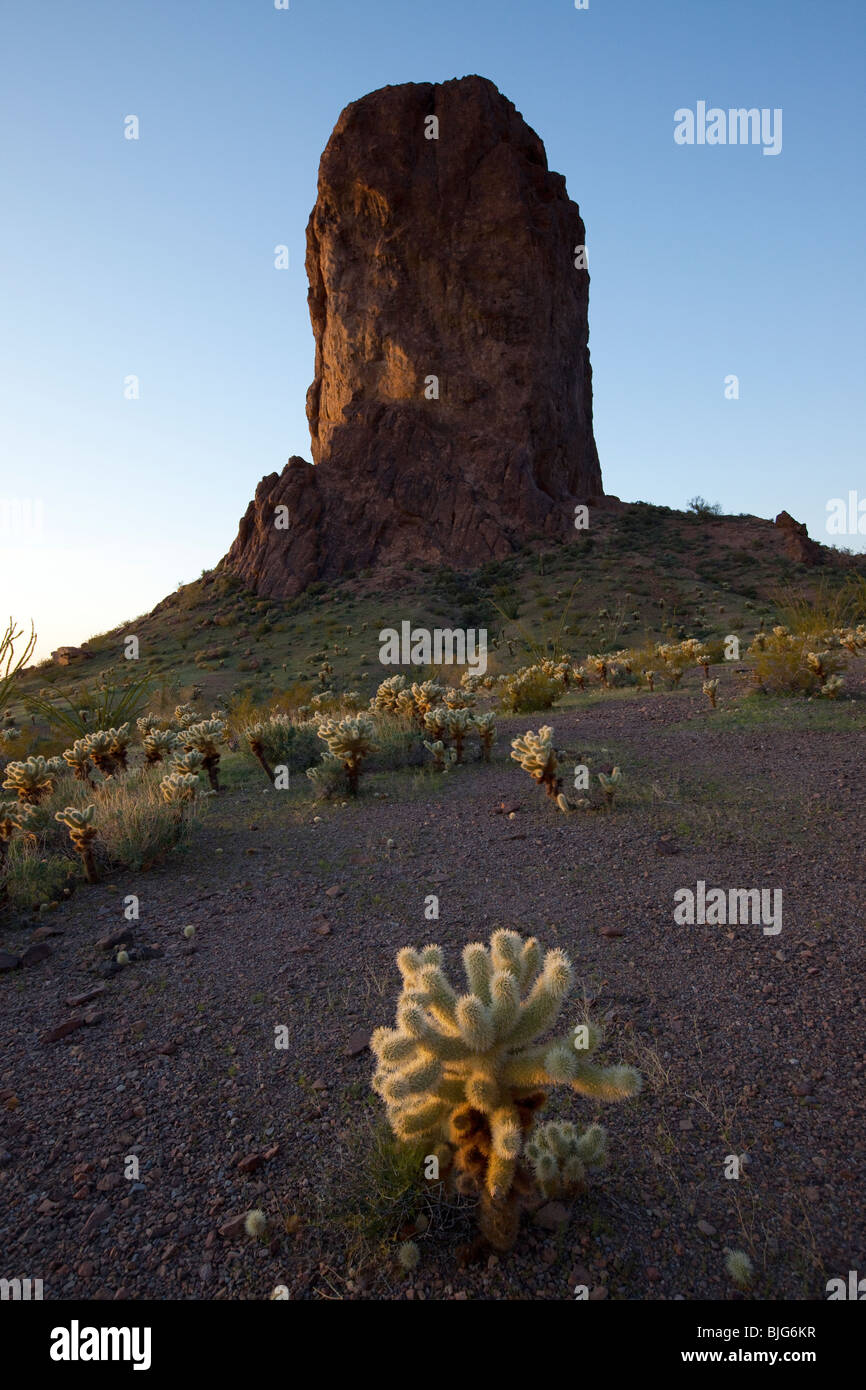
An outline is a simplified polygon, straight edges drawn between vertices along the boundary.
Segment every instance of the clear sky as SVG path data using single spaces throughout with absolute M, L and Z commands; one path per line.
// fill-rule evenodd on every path
M 866 27 L 865 0 L 594 0 L 580 12 L 571 0 L 296 0 L 284 11 L 271 0 L 2 0 L 0 7 L 0 449 L 0 613 L 37 622 L 41 654 L 134 617 L 223 556 L 259 479 L 295 453 L 311 457 L 303 402 L 313 373 L 313 341 L 306 308 L 305 227 L 315 197 L 318 159 L 343 106 L 379 86 L 480 73 L 495 82 L 545 141 L 550 167 L 564 174 L 587 225 L 596 433 L 606 491 L 681 508 L 697 492 L 733 511 L 770 516 L 785 507 L 819 539 L 863 550 L 866 536 L 829 537 L 825 528 L 828 499 L 866 493 L 863 115 Z M 674 112 L 707 106 L 783 109 L 782 151 L 767 157 L 759 146 L 676 145 Z M 273 267 L 278 243 L 290 248 L 289 270 Z M 139 377 L 140 399 L 124 399 L 124 380 Z M 129 115 L 140 119 L 140 139 L 123 138 Z M 739 400 L 724 398 L 728 375 L 739 377 Z

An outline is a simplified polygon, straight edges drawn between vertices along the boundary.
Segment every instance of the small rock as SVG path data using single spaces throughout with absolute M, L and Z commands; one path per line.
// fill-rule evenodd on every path
M 219 1235 L 224 1238 L 233 1239 L 243 1233 L 246 1214 L 246 1212 L 229 1219 L 219 1229 Z
M 710 1223 L 705 1220 L 699 1220 L 697 1223 L 698 1230 L 707 1237 L 714 1237 L 717 1233 L 716 1228 Z
M 51 947 L 44 943 L 38 943 L 27 946 L 21 956 L 21 964 L 26 967 L 35 965 L 50 957 L 53 953 Z
M 321 1078 L 317 1078 L 312 1084 L 311 1089 L 316 1091 L 323 1092 L 327 1091 L 328 1087 L 326 1082 Z
M 535 1214 L 533 1219 L 535 1223 L 545 1229 L 556 1230 L 568 1222 L 570 1215 L 570 1210 L 560 1202 L 553 1201 L 545 1203 Z
M 624 935 L 624 929 L 614 925 L 608 925 L 600 929 L 600 935 L 607 938 L 616 938 Z
M 40 942 L 48 938 L 60 936 L 64 934 L 64 929 L 51 925 L 45 925 L 37 928 L 34 932 L 32 938 L 32 942 Z
M 102 938 L 97 942 L 97 948 L 104 950 L 111 950 L 121 945 L 130 943 L 132 937 L 132 933 L 128 926 L 124 928 L 119 928 L 108 934 Z
M 363 1027 L 359 1027 L 353 1031 L 348 1040 L 346 1046 L 346 1055 L 352 1057 L 357 1056 L 366 1050 L 369 1045 L 371 1034 L 370 1030 Z
M 42 1035 L 41 1040 L 44 1043 L 52 1043 L 62 1039 L 83 1026 L 85 1022 L 83 1015 L 68 1019 Z
M 67 997 L 65 1001 L 66 1005 L 71 1008 L 78 1008 L 90 1002 L 106 991 L 106 987 L 104 984 L 98 984 L 83 993 Z
M 11 953 L 4 951 L 0 951 L 0 973 L 4 973 L 19 968 L 22 963 L 20 957 Z
M 240 1159 L 237 1166 L 240 1171 L 246 1174 L 250 1174 L 256 1171 L 263 1165 L 264 1161 L 263 1156 L 259 1153 L 254 1153 Z
M 98 1230 L 104 1224 L 111 1212 L 111 1207 L 109 1203 L 104 1202 L 97 1205 L 91 1213 L 82 1231 L 82 1239 L 86 1239 Z

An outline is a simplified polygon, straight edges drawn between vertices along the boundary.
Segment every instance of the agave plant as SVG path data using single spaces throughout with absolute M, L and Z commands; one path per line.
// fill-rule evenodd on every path
M 97 835 L 97 828 L 95 824 L 95 804 L 84 808 L 67 807 L 55 813 L 55 820 L 66 825 L 73 846 L 82 859 L 86 880 L 91 884 L 98 881 L 93 853 L 93 842 Z

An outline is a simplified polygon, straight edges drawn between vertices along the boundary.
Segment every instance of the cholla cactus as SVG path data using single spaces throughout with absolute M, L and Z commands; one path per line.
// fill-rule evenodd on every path
M 444 974 L 442 949 L 434 945 L 400 950 L 396 960 L 404 982 L 397 1006 L 396 1029 L 378 1028 L 370 1040 L 379 1065 L 372 1084 L 385 1103 L 395 1136 L 407 1142 L 448 1140 L 454 1150 L 459 1190 L 481 1193 L 480 1218 L 482 1233 L 496 1248 L 508 1249 L 516 1239 L 522 1200 L 531 1192 L 532 1178 L 525 1161 L 537 1111 L 545 1104 L 548 1089 L 560 1084 L 596 1099 L 620 1100 L 638 1093 L 640 1075 L 627 1065 L 600 1069 L 591 1058 L 601 1039 L 594 1025 L 583 1025 L 580 1051 L 571 1031 L 554 1041 L 538 1042 L 552 1027 L 573 984 L 572 966 L 562 950 L 543 951 L 535 938 L 524 941 L 516 932 L 501 930 L 493 933 L 489 948 L 478 942 L 467 945 L 462 956 L 470 992 L 459 997 Z
M 432 755 L 434 759 L 434 768 L 438 771 L 445 771 L 448 765 L 456 761 L 456 754 L 454 749 L 448 749 L 445 743 L 441 740 L 429 741 L 424 740 L 424 746 Z
M 833 674 L 828 676 L 826 682 L 821 686 L 820 694 L 826 698 L 833 699 L 837 698 L 841 691 L 844 685 L 844 680 L 839 674 Z
M 143 742 L 147 735 L 161 728 L 163 721 L 159 716 L 153 713 L 148 713 L 139 717 L 136 721 L 136 725 Z
M 126 722 L 118 728 L 112 728 L 107 731 L 110 737 L 109 754 L 114 760 L 116 766 L 126 771 L 127 765 L 127 752 L 130 739 L 130 724 Z
M 526 1146 L 526 1157 L 530 1161 L 540 1193 L 547 1199 L 567 1197 L 583 1190 L 586 1184 L 586 1168 L 600 1166 L 606 1160 L 606 1133 L 600 1125 L 592 1124 L 582 1133 L 573 1123 L 552 1121 L 536 1128 L 532 1139 Z
M 41 756 L 35 756 L 23 761 L 10 761 L 5 770 L 5 777 L 2 784 L 5 789 L 16 792 L 19 802 L 31 805 L 37 805 L 54 790 L 54 776 L 45 758 Z
M 572 681 L 580 691 L 585 688 L 587 674 L 584 666 L 572 667 Z
M 198 722 L 184 727 L 179 735 L 179 742 L 187 752 L 195 750 L 202 755 L 204 769 L 207 774 L 213 792 L 219 792 L 219 771 L 220 755 L 218 744 L 226 739 L 226 725 L 224 720 L 217 718 Z
M 751 1287 L 754 1277 L 754 1268 L 751 1260 L 747 1254 L 741 1250 L 726 1249 L 725 1268 L 727 1273 L 736 1287 L 743 1291 L 747 1291 Z
M 111 750 L 114 743 L 114 730 L 99 730 L 87 735 L 83 742 L 90 758 L 101 773 L 106 777 L 111 777 L 117 766 L 114 756 Z
M 719 686 L 719 679 L 706 679 L 702 685 L 702 693 L 706 695 L 710 702 L 711 708 L 715 709 L 717 701 L 717 694 Z
M 443 688 L 442 703 L 448 710 L 458 710 L 467 709 L 476 704 L 476 696 L 468 691 L 450 685 Z
M 487 712 L 474 716 L 474 724 L 479 736 L 482 760 L 486 762 L 490 761 L 492 747 L 497 738 L 497 732 L 494 712 Z
M 400 1266 L 405 1272 L 410 1273 L 416 1268 L 420 1260 L 420 1251 L 418 1245 L 414 1242 L 410 1240 L 402 1243 L 399 1247 L 397 1253 L 397 1259 Z
M 175 751 L 171 758 L 169 765 L 169 772 L 181 774 L 198 774 L 204 765 L 204 755 L 196 749 L 183 752 Z
M 16 742 L 21 736 L 21 729 L 14 727 L 6 728 L 0 731 L 0 739 L 5 745 L 10 745 Z
M 393 713 L 403 718 L 414 722 L 418 717 L 418 710 L 413 696 L 411 690 L 404 689 L 399 691 L 394 702 Z
M 645 669 L 642 674 L 648 685 L 650 692 L 654 692 L 654 686 L 655 672 L 651 669 Z
M 511 758 L 520 763 L 521 767 L 538 783 L 543 786 L 547 795 L 555 800 L 561 792 L 562 780 L 558 775 L 558 763 L 553 744 L 553 729 L 549 726 L 542 726 L 537 734 L 529 731 L 522 737 L 515 738 L 512 742 Z
M 617 789 L 620 784 L 622 777 L 621 771 L 619 767 L 614 767 L 611 772 L 607 774 L 600 772 L 597 774 L 607 805 L 612 806 L 615 794 Z
M 423 717 L 423 723 L 424 731 L 428 733 L 433 741 L 444 741 L 448 727 L 448 709 L 443 705 L 438 705 L 426 711 Z
M 200 720 L 200 715 L 193 704 L 189 703 L 183 703 L 175 707 L 174 712 L 174 718 L 182 731 Z
M 460 707 L 448 710 L 445 722 L 446 732 L 453 743 L 455 754 L 455 761 L 458 763 L 462 762 L 463 748 L 466 737 L 473 727 L 474 721 L 471 713 L 468 709 Z
M 370 702 L 371 708 L 393 712 L 396 708 L 397 695 L 405 688 L 406 682 L 405 677 L 398 673 L 382 681 L 379 686 L 375 695 Z
M 592 655 L 588 655 L 586 660 L 588 665 L 590 666 L 604 688 L 609 688 L 608 659 L 604 656 Z
M 847 649 L 853 656 L 866 649 L 866 625 L 858 624 L 857 628 L 851 627 L 834 629 L 833 635 L 839 644 Z
M 830 655 L 829 651 L 813 652 L 815 651 L 808 651 L 804 654 L 806 664 L 812 673 L 822 682 L 826 681 L 828 677 L 828 672 L 826 668 L 826 662 Z
M 413 683 L 411 690 L 419 721 L 423 724 L 424 717 L 428 711 L 441 704 L 444 693 L 444 687 L 436 681 L 428 680 L 421 683 Z
M 144 734 L 143 742 L 146 764 L 154 765 L 169 757 L 178 745 L 178 734 L 173 730 L 151 728 Z
M 175 808 L 177 820 L 183 819 L 184 807 L 194 801 L 200 786 L 200 781 L 198 775 L 193 773 L 170 773 L 160 781 L 160 790 L 164 801 Z
M 320 686 L 324 689 L 328 685 L 330 678 L 333 674 L 333 667 L 326 659 L 320 667 L 318 673 L 318 678 Z
M 75 741 L 70 749 L 64 750 L 62 756 L 67 765 L 71 768 L 76 779 L 92 785 L 90 778 L 92 767 L 88 738 L 80 738 Z
M 97 877 L 93 851 L 93 842 L 97 835 L 97 828 L 95 824 L 96 805 L 91 805 L 83 809 L 68 807 L 55 813 L 55 820 L 66 825 L 73 846 L 82 859 L 86 880 L 91 884 L 97 882 Z
M 346 773 L 348 789 L 351 795 L 357 795 L 358 781 L 363 760 L 375 747 L 375 726 L 370 718 L 363 716 L 349 716 L 338 721 L 331 718 L 323 722 L 318 731 L 319 736 L 327 743 L 330 753 L 341 760 Z
M 244 732 L 251 752 L 260 764 L 271 784 L 275 781 L 275 775 L 267 757 L 266 744 L 271 728 L 271 720 L 264 720 L 248 726 Z

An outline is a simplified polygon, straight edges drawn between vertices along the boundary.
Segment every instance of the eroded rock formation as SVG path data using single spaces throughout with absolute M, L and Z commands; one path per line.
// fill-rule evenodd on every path
M 307 228 L 308 299 L 316 346 L 315 377 L 306 397 L 314 466 L 297 457 L 260 483 L 225 562 L 252 588 L 271 597 L 296 594 L 317 578 L 332 578 L 371 565 L 420 559 L 469 567 L 503 555 L 535 533 L 573 535 L 574 506 L 602 496 L 601 474 L 593 435 L 587 310 L 589 275 L 577 264 L 586 236 L 578 208 L 568 197 L 563 177 L 548 170 L 543 143 L 491 81 L 475 76 L 438 84 L 406 84 L 375 91 L 344 109 L 321 159 L 317 200 Z

